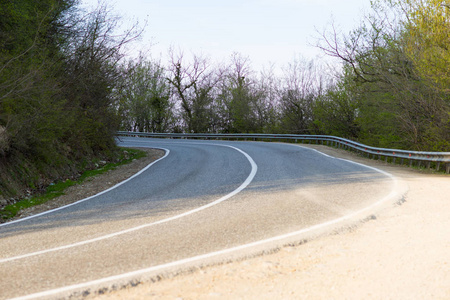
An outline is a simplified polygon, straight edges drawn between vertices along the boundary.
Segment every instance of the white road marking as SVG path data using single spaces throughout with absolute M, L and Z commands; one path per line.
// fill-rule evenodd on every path
M 95 238 L 75 243 L 53 248 L 34 252 L 8 258 L 0 259 L 0 263 L 3 263 L 21 259 L 67 249 L 92 243 L 132 232 L 153 226 L 179 219 L 206 209 L 216 205 L 234 196 L 239 193 L 251 183 L 257 172 L 257 166 L 253 159 L 245 152 L 238 148 L 232 146 L 215 144 L 215 145 L 225 147 L 231 148 L 243 154 L 251 164 L 251 172 L 244 182 L 236 189 L 230 193 L 208 204 L 175 216 L 164 219 L 151 223 L 145 224 L 135 227 L 113 233 Z M 90 199 L 96 196 L 93 196 L 64 207 L 67 207 Z M 151 164 L 142 171 L 132 177 L 132 178 L 138 175 L 153 164 Z M 166 149 L 167 153 L 163 158 L 167 156 L 170 151 Z M 120 185 L 120 184 L 107 190 L 108 191 Z M 104 194 L 106 191 L 103 192 L 96 195 Z M 53 212 L 60 209 L 52 210 Z M 127 181 L 131 179 L 130 177 Z
M 261 245 L 279 241 L 317 230 L 349 220 L 350 220 L 379 206 L 391 199 L 400 196 L 400 193 L 396 191 L 398 186 L 398 179 L 391 174 L 376 168 L 348 160 L 330 156 L 314 149 L 313 150 L 331 158 L 345 161 L 372 169 L 387 176 L 393 180 L 393 187 L 390 193 L 378 201 L 367 207 L 342 217 L 316 225 L 297 231 L 282 235 L 242 245 L 218 251 L 196 256 L 176 261 L 143 269 L 87 282 L 59 288 L 12 299 L 10 300 L 23 300 L 47 297 L 61 293 L 88 288 L 91 286 L 95 286 L 125 279 L 133 279 L 138 276 L 141 276 L 147 273 L 163 270 L 167 268 L 180 266 L 186 264 L 195 262 L 225 254 L 227 254 L 238 251 Z
M 169 155 L 170 151 L 170 150 L 163 148 L 158 148 L 154 147 L 152 148 L 157 149 L 165 151 L 165 155 L 151 163 L 141 170 L 127 179 L 113 186 L 108 189 L 91 196 L 70 204 L 54 209 L 50 210 L 34 215 L 13 221 L 1 224 L 0 223 L 0 227 L 2 227 L 21 222 L 44 215 L 52 213 L 81 203 L 89 200 L 96 197 L 108 192 L 122 185 L 143 173 L 144 172 L 152 166 Z

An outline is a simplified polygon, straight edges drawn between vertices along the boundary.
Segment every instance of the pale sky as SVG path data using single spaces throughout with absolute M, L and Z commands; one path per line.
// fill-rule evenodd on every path
M 142 40 L 136 45 L 135 50 L 149 48 L 153 58 L 161 55 L 164 62 L 169 47 L 180 48 L 188 55 L 190 53 L 209 55 L 213 60 L 226 62 L 234 51 L 249 57 L 255 70 L 274 62 L 278 67 L 291 61 L 298 55 L 311 59 L 323 53 L 314 46 L 319 35 L 317 31 L 321 32 L 333 21 L 345 33 L 357 27 L 364 13 L 370 10 L 370 0 L 228 0 L 114 0 L 107 2 L 114 6 L 116 11 L 128 20 L 135 18 L 142 21 L 148 19 L 148 25 Z M 88 5 L 95 6 L 98 0 L 81 0 Z

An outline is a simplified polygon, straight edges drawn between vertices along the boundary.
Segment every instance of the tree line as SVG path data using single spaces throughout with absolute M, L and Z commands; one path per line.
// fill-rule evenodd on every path
M 172 51 L 167 65 L 163 65 L 160 61 L 152 61 L 142 57 L 135 61 L 130 61 L 123 67 L 124 81 L 123 87 L 117 90 L 117 111 L 120 117 L 122 130 L 152 132 L 177 132 L 226 133 L 273 132 L 310 133 L 313 125 L 313 101 L 324 92 L 329 80 L 314 63 L 298 58 L 288 65 L 282 77 L 278 78 L 272 69 L 258 73 L 252 70 L 249 58 L 234 52 L 227 64 L 213 64 L 207 57 L 194 55 L 188 58 L 181 52 L 176 53 Z
M 361 21 L 361 25 L 347 34 L 342 34 L 333 26 L 321 35 L 317 45 L 327 55 L 336 58 L 343 66 L 336 73 L 317 60 L 306 60 L 298 57 L 282 69 L 281 73 L 269 68 L 259 73 L 251 69 L 250 59 L 235 52 L 227 62 L 213 64 L 207 57 L 195 55 L 187 56 L 182 52 L 170 51 L 167 63 L 142 57 L 123 66 L 124 86 L 117 91 L 118 102 L 116 108 L 120 117 L 122 130 L 158 132 L 326 134 L 349 138 L 372 146 L 429 151 L 450 151 L 450 82 L 449 75 L 450 57 L 449 53 L 450 39 L 450 7 L 445 1 L 433 0 L 380 0 L 372 2 L 372 10 Z

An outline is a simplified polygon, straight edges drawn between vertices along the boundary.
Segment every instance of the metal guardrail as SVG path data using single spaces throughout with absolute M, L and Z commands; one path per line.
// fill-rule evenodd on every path
M 384 158 L 387 163 L 389 159 L 394 165 L 399 158 L 399 164 L 404 164 L 406 159 L 411 167 L 414 162 L 419 166 L 423 164 L 429 169 L 433 163 L 436 170 L 440 170 L 443 165 L 447 174 L 450 174 L 450 152 L 425 152 L 405 150 L 392 149 L 372 147 L 346 139 L 333 136 L 321 135 L 300 135 L 278 134 L 222 134 L 200 133 L 154 133 L 136 132 L 118 131 L 116 135 L 123 136 L 133 136 L 153 138 L 192 139 L 232 139 L 236 140 L 240 139 L 249 140 L 288 140 L 297 142 L 310 141 L 340 148 L 347 149 L 352 149 L 365 155 L 370 158 L 379 159 Z

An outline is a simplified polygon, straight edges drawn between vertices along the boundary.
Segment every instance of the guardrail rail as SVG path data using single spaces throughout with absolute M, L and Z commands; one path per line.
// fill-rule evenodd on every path
M 225 134 L 203 133 L 154 133 L 140 132 L 118 131 L 117 136 L 132 136 L 152 138 L 190 139 L 217 139 L 240 140 L 274 140 L 299 142 L 303 142 L 307 141 L 349 150 L 353 150 L 373 159 L 383 159 L 387 162 L 403 164 L 407 161 L 411 167 L 415 164 L 420 167 L 422 164 L 427 168 L 434 167 L 438 172 L 441 168 L 445 168 L 445 173 L 450 174 L 450 152 L 427 152 L 404 150 L 372 147 L 346 139 L 334 136 L 320 135 L 300 135 L 278 134 Z

